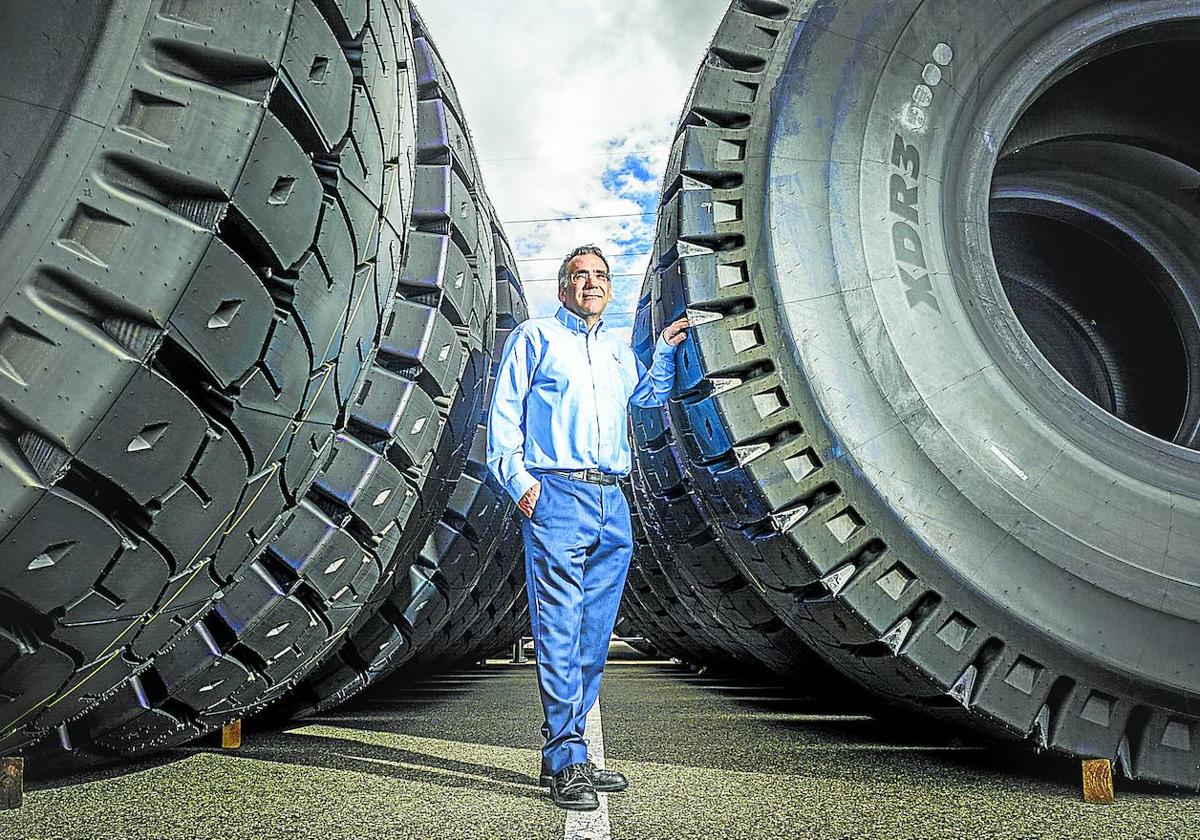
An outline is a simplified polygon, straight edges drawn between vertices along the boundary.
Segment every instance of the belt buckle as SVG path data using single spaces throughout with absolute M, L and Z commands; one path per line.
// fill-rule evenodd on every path
M 561 474 L 570 479 L 600 485 L 615 485 L 617 482 L 615 476 L 609 475 L 598 469 L 586 469 L 566 471 Z

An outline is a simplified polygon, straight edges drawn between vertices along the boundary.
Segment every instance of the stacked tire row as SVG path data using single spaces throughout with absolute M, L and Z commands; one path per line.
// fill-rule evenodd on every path
M 790 678 L 809 652 L 805 646 L 777 617 L 740 569 L 738 555 L 727 550 L 728 538 L 720 537 L 697 499 L 697 480 L 690 475 L 687 464 L 677 461 L 671 442 L 673 435 L 665 409 L 632 409 L 633 438 L 639 461 L 632 475 L 632 490 L 644 533 L 656 536 L 639 543 L 635 582 L 642 577 L 651 594 L 674 615 L 695 619 L 695 624 L 682 626 L 683 635 L 702 646 L 685 658 L 695 658 L 700 650 L 715 648 L 744 663 L 754 662 Z M 635 325 L 634 341 L 645 362 L 649 363 L 656 335 L 651 328 L 648 292 L 645 288 Z M 651 584 L 660 574 L 662 582 L 656 587 Z
M 498 607 L 508 599 L 514 585 L 524 592 L 523 562 L 514 504 L 486 470 L 486 425 L 476 422 L 468 449 L 462 449 L 466 467 L 460 464 L 448 506 L 422 546 L 398 565 L 399 584 L 362 626 L 348 636 L 341 650 L 296 691 L 292 705 L 293 713 L 301 715 L 330 708 L 395 670 L 417 668 L 417 656 L 444 666 L 470 652 L 466 647 L 455 649 L 452 657 L 442 655 L 453 644 L 468 644 L 472 634 L 483 631 Z M 484 407 L 489 404 L 497 364 L 510 331 L 528 314 L 513 256 L 489 207 L 480 221 L 495 239 L 495 332 L 482 393 Z M 448 77 L 440 76 L 440 94 L 444 102 L 454 101 Z
M 485 466 L 486 425 L 480 424 L 472 441 L 468 465 L 455 490 L 455 498 L 441 527 L 442 543 L 454 546 L 465 555 L 458 571 L 459 586 L 449 588 L 439 627 L 428 626 L 421 649 L 414 647 L 406 659 L 395 662 L 392 667 L 417 672 L 477 661 L 528 632 L 527 606 L 522 541 L 515 508 Z M 497 268 L 496 337 L 484 404 L 489 406 L 496 372 L 509 333 L 527 317 L 527 307 L 515 267 L 515 259 L 507 242 L 501 237 L 499 223 L 494 221 Z M 432 537 L 425 549 L 432 557 L 437 546 Z
M 488 206 L 479 188 L 474 153 L 462 122 L 456 94 L 419 18 L 414 16 L 415 68 L 418 88 L 415 203 L 429 210 L 416 209 L 408 259 L 419 275 L 444 276 L 448 294 L 462 295 L 458 333 L 449 320 L 431 311 L 445 338 L 455 341 L 454 366 L 421 373 L 438 384 L 447 429 L 423 469 L 422 515 L 416 528 L 408 528 L 395 556 L 392 576 L 370 595 L 370 605 L 351 626 L 332 657 L 307 680 L 298 697 L 311 696 L 322 706 L 338 703 L 364 687 L 390 658 L 407 652 L 415 627 L 423 626 L 426 609 L 437 603 L 438 588 L 434 581 L 440 556 L 427 563 L 424 552 L 427 538 L 436 539 L 439 522 L 465 464 L 470 440 L 482 415 L 486 364 L 494 339 L 495 260 Z M 419 336 L 402 336 L 396 347 L 420 344 Z M 484 333 L 471 335 L 475 325 L 487 322 Z M 444 353 L 430 354 L 435 363 Z M 390 350 L 386 341 L 380 354 Z
M 228 15 L 218 3 L 155 1 L 141 18 L 98 8 L 74 21 L 32 12 L 6 29 L 15 56 L 48 33 L 78 30 L 62 70 L 88 83 L 25 94 L 0 115 L 2 127 L 33 150 L 16 185 L 5 184 L 0 253 L 21 280 L 6 298 L 0 345 L 6 452 L 0 486 L 7 529 L 0 575 L 0 735 L 6 750 L 37 750 L 41 767 L 93 755 L 129 754 L 178 744 L 293 695 L 333 703 L 394 663 L 358 653 L 383 616 L 389 629 L 403 628 L 403 661 L 511 595 L 511 555 L 496 574 L 489 560 L 512 535 L 512 506 L 484 479 L 479 442 L 489 359 L 525 308 L 511 251 L 484 191 L 458 100 L 422 22 L 406 0 L 257 2 Z M 343 685 L 347 662 L 370 664 L 371 675 Z M 4 86 L 31 73 L 6 57 Z
M 1200 673 L 1193 653 L 1200 631 L 1194 558 L 1200 543 L 1200 466 L 1194 381 L 1200 360 L 1197 236 L 1195 120 L 1172 107 L 1173 82 L 1134 104 L 1124 93 L 1196 68 L 1200 18 L 1190 3 L 1032 2 L 964 5 L 944 0 L 907 0 L 882 14 L 867 0 L 734 0 L 707 54 L 680 121 L 664 182 L 654 255 L 633 335 L 644 360 L 662 326 L 688 311 L 694 324 L 678 354 L 676 387 L 667 409 L 634 412 L 634 491 L 642 526 L 625 600 L 625 621 L 664 653 L 692 662 L 755 661 L 798 678 L 813 672 L 813 653 L 885 699 L 993 737 L 1078 756 L 1112 758 L 1126 776 L 1200 789 Z

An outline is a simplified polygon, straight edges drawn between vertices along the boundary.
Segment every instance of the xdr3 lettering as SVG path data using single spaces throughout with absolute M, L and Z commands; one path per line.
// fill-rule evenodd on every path
M 918 150 L 905 142 L 898 133 L 894 138 L 891 160 L 894 169 L 889 178 L 890 210 L 895 219 L 892 228 L 893 249 L 898 271 L 905 288 L 905 296 L 910 307 L 914 308 L 919 304 L 925 304 L 940 313 L 940 306 L 933 292 L 927 269 L 922 242 L 919 233 L 918 194 L 917 180 L 920 173 L 920 158 Z

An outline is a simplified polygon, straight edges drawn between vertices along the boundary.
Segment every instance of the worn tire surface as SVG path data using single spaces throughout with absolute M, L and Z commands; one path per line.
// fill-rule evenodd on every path
M 1196 37 L 1196 9 L 1187 3 L 1003 2 L 984 7 L 931 0 L 906 0 L 877 15 L 869 2 L 737 0 L 727 13 L 697 77 L 670 158 L 660 215 L 649 334 L 687 310 L 723 316 L 694 328 L 680 352 L 676 397 L 669 408 L 672 452 L 694 482 L 704 512 L 742 573 L 784 624 L 835 666 L 882 696 L 997 736 L 1077 755 L 1112 757 L 1126 775 L 1200 788 L 1200 671 L 1192 654 L 1200 636 L 1195 569 L 1182 561 L 1200 546 L 1200 464 L 1196 452 L 1122 427 L 1062 385 L 1042 403 L 1013 384 L 1021 368 L 1039 368 L 1024 339 L 995 279 L 986 227 L 967 211 L 987 207 L 988 148 L 973 130 L 1004 137 L 1023 101 L 1004 97 L 1059 61 L 1068 66 L 1101 38 L 1153 38 L 1156 19 Z M 1009 123 L 985 109 L 1009 101 Z
M 10 435 L 0 477 L 5 559 L 0 566 L 0 744 L 12 750 L 55 729 L 64 749 L 143 749 L 198 734 L 265 686 L 277 691 L 337 635 L 340 590 L 366 586 L 380 573 L 373 557 L 322 577 L 278 559 L 281 545 L 311 544 L 336 530 L 312 480 L 339 448 L 334 439 L 369 361 L 397 279 L 380 251 L 400 252 L 411 187 L 412 91 L 408 80 L 402 2 L 297 2 L 246 3 L 231 15 L 214 2 L 95 6 L 73 21 L 39 7 L 31 21 L 6 11 L 6 29 L 35 48 L 44 35 L 83 27 L 66 51 L 87 45 L 70 82 L 58 78 L 56 115 L 15 191 L 6 183 L 0 258 L 18 285 L 8 292 L 0 335 L 0 398 Z M 28 56 L 6 49 L 4 71 L 21 73 Z M 5 109 L 3 127 L 32 117 Z

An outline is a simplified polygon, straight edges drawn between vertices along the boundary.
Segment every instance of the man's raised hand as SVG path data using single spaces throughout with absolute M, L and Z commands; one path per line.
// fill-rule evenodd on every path
M 664 328 L 662 335 L 665 342 L 670 346 L 675 347 L 682 343 L 686 338 L 686 332 L 690 325 L 689 321 L 686 315 L 685 315 Z
M 517 503 L 520 511 L 528 518 L 532 518 L 533 513 L 538 499 L 540 495 L 541 485 L 539 481 L 533 485 L 528 489 Z

